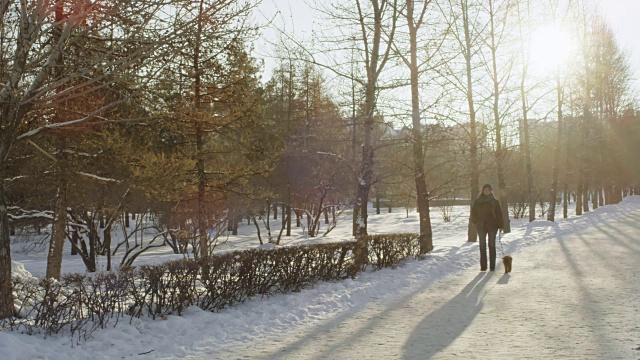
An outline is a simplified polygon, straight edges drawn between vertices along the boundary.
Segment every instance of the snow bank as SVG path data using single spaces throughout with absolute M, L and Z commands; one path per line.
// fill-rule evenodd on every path
M 18 277 L 29 278 L 33 277 L 31 273 L 25 269 L 24 264 L 12 260 L 12 268 L 11 266 L 12 272 L 12 277 Z

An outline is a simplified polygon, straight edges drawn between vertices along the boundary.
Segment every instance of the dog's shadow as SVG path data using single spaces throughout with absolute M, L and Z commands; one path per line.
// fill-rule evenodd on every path
M 510 277 L 510 273 L 506 273 L 498 280 L 497 284 L 508 284 Z

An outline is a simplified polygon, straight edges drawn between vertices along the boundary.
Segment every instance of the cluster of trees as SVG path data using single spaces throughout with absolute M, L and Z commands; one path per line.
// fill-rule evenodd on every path
M 248 194 L 252 178 L 268 176 L 282 143 L 269 139 L 279 131 L 265 116 L 264 90 L 260 82 L 259 67 L 250 55 L 250 44 L 258 30 L 247 21 L 256 4 L 234 0 L 135 0 L 126 2 L 100 1 L 41 0 L 18 1 L 0 1 L 0 121 L 0 165 L 3 181 L 0 194 L 0 317 L 10 316 L 12 310 L 10 234 L 23 225 L 51 223 L 46 277 L 60 278 L 63 245 L 68 238 L 90 272 L 96 270 L 96 256 L 107 256 L 107 269 L 111 268 L 112 245 L 110 231 L 116 221 L 130 221 L 124 214 L 154 212 L 161 235 L 180 252 L 190 245 L 197 256 L 208 255 L 211 246 L 207 234 L 226 210 L 231 194 Z M 148 247 L 141 242 L 130 246 L 127 236 L 125 254 L 122 265 L 126 265 Z
M 536 208 L 555 220 L 557 199 L 564 198 L 563 215 L 573 194 L 578 214 L 600 205 L 620 201 L 624 190 L 640 185 L 640 117 L 635 111 L 628 61 L 608 26 L 586 1 L 478 0 L 370 0 L 336 1 L 316 10 L 327 18 L 327 28 L 308 42 L 284 32 L 272 77 L 263 82 L 251 46 L 260 29 L 250 23 L 255 3 L 241 0 L 132 0 L 125 3 L 97 0 L 0 0 L 0 167 L 4 181 L 0 185 L 0 319 L 12 314 L 10 235 L 25 227 L 52 225 L 48 242 L 47 277 L 60 278 L 63 244 L 68 240 L 89 271 L 96 271 L 97 258 L 104 255 L 109 271 L 115 251 L 123 252 L 121 266 L 129 266 L 137 256 L 156 245 L 156 237 L 177 252 L 204 258 L 213 252 L 218 234 L 235 231 L 243 218 L 255 225 L 261 243 L 260 221 L 266 225 L 268 242 L 279 243 L 297 225 L 311 237 L 331 231 L 342 208 L 353 206 L 353 235 L 366 235 L 369 198 L 385 198 L 395 206 L 417 207 L 420 217 L 420 252 L 433 250 L 430 204 L 434 199 L 472 199 L 478 196 L 480 181 L 493 181 L 506 215 L 537 217 Z M 575 38 L 572 60 L 544 73 L 534 70 L 531 31 L 547 22 L 570 27 Z M 157 236 L 149 242 L 111 244 L 111 229 L 115 224 L 140 230 L 144 214 L 154 219 Z M 276 230 L 271 228 L 270 217 L 281 217 Z M 469 223 L 469 241 L 476 239 L 475 227 Z

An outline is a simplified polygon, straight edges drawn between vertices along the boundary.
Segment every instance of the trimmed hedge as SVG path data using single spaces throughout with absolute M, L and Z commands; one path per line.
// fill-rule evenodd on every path
M 118 322 L 122 317 L 138 318 L 145 314 L 155 319 L 170 314 L 181 315 L 188 306 L 196 305 L 205 310 L 216 311 L 256 297 L 299 291 L 320 281 L 334 281 L 356 276 L 358 272 L 370 267 L 375 270 L 387 267 L 396 267 L 411 256 L 419 257 L 418 234 L 389 234 L 363 237 L 354 242 L 345 242 L 282 247 L 268 250 L 256 249 L 218 254 L 198 260 L 177 260 L 155 265 L 146 265 L 110 273 L 99 273 L 92 276 L 81 274 L 67 274 L 60 280 L 14 278 L 14 293 L 18 316 L 4 323 L 13 329 L 25 329 L 29 333 L 43 332 L 46 336 L 67 329 L 76 339 L 84 338 L 94 330 Z
M 369 252 L 368 261 L 374 269 L 391 268 L 395 268 L 412 256 L 417 259 L 420 255 L 419 234 L 407 233 L 399 233 L 397 234 L 390 234 L 374 235 L 366 237 L 367 239 Z

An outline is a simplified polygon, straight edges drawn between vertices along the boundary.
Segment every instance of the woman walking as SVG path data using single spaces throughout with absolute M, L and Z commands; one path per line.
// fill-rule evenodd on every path
M 487 244 L 487 234 L 489 239 L 489 267 L 491 271 L 495 271 L 496 257 L 496 250 L 495 243 L 497 232 L 503 228 L 503 220 L 502 213 L 499 202 L 494 196 L 492 192 L 492 188 L 490 184 L 485 184 L 479 197 L 474 202 L 471 209 L 471 220 L 476 226 L 479 239 L 481 271 L 487 271 L 487 256 L 486 252 Z

